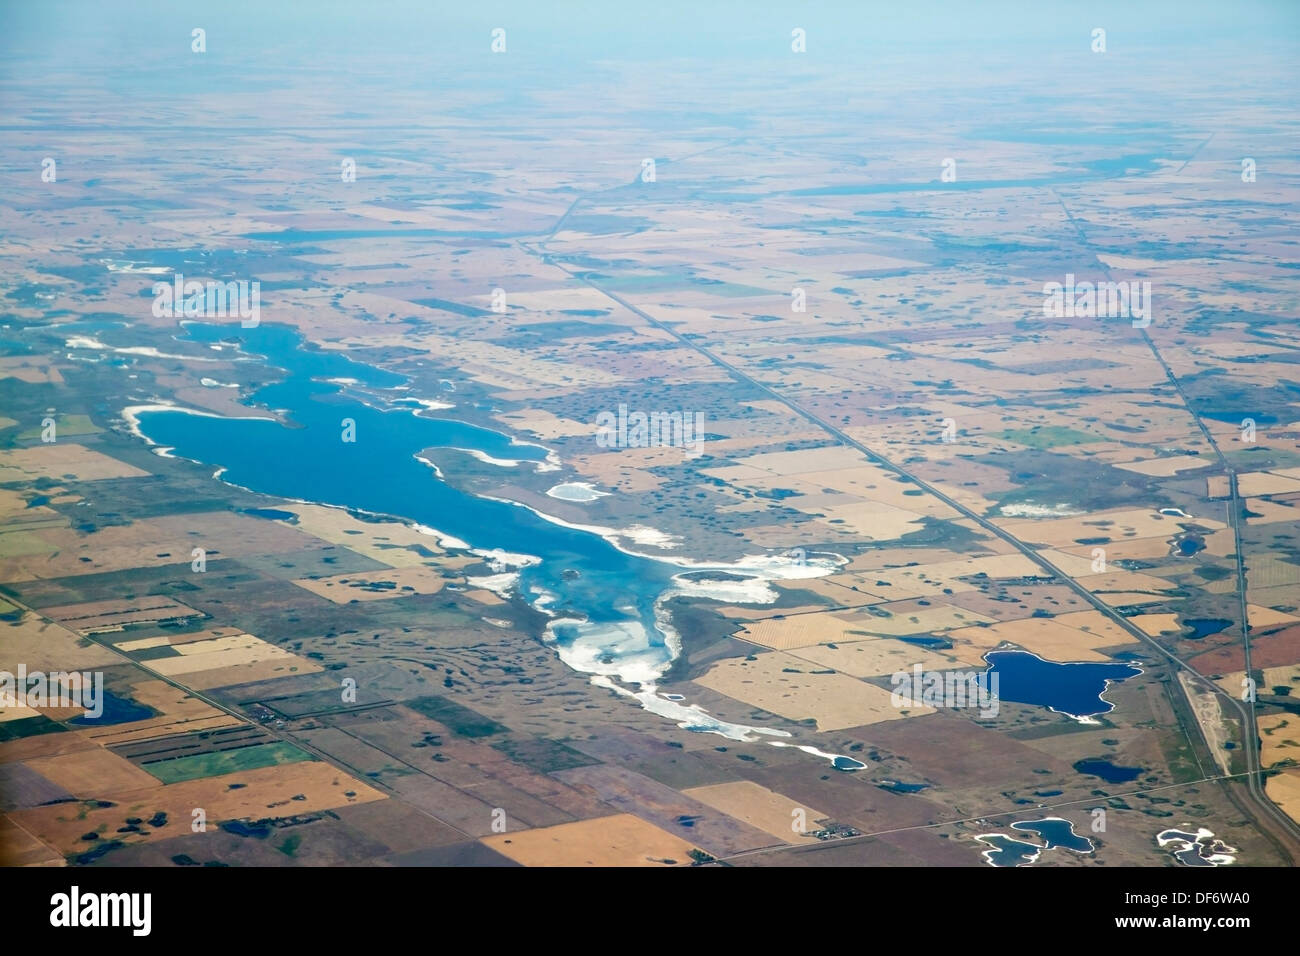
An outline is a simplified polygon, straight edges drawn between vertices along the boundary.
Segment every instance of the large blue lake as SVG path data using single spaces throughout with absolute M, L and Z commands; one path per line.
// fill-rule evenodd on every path
M 1109 683 L 1121 681 L 1142 674 L 1141 668 L 1131 664 L 1082 662 L 1072 663 L 1058 663 L 1045 660 L 1031 653 L 1018 651 L 992 651 L 984 657 L 991 670 L 998 673 L 999 698 L 1003 700 L 1047 707 L 1062 714 L 1079 718 L 1085 718 L 1109 712 L 1114 706 L 1102 697 Z
M 403 385 L 404 378 L 335 353 L 306 348 L 296 330 L 267 325 L 250 328 L 187 322 L 184 337 L 213 345 L 238 337 L 244 358 L 283 369 L 286 377 L 249 395 L 250 417 L 229 418 L 167 410 L 139 411 L 136 418 L 142 435 L 178 456 L 222 468 L 222 480 L 265 494 L 400 517 L 464 541 L 477 551 L 499 551 L 541 559 L 517 569 L 522 596 L 559 617 L 552 631 L 562 657 L 580 671 L 640 686 L 642 705 L 699 729 L 746 737 L 752 729 L 718 722 L 697 710 L 644 692 L 674 658 L 673 636 L 656 616 L 656 601 L 673 588 L 680 566 L 622 551 L 599 534 L 558 524 L 518 504 L 484 498 L 456 490 L 416 456 L 426 448 L 457 448 L 477 451 L 498 460 L 543 462 L 548 452 L 540 446 L 513 443 L 507 435 L 461 422 L 417 415 L 406 392 L 394 391 L 386 401 L 354 394 L 344 379 L 379 391 Z M 355 422 L 355 442 L 343 441 L 343 419 Z M 257 417 L 278 409 L 286 423 Z

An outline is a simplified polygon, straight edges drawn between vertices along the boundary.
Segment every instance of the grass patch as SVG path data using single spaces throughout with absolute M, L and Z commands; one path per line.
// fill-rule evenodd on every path
M 227 774 L 240 771 L 293 763 L 314 759 L 304 751 L 289 743 L 277 741 L 227 751 L 199 754 L 151 763 L 144 766 L 147 771 L 166 784 Z
M 54 415 L 56 438 L 87 435 L 99 433 L 103 430 L 94 425 L 88 416 L 81 414 Z M 18 440 L 34 440 L 42 437 L 43 426 L 35 426 L 20 432 L 18 436 Z
M 466 707 L 440 696 L 432 695 L 404 701 L 404 705 L 423 715 L 445 725 L 456 734 L 467 737 L 483 737 L 505 732 L 508 728 Z
M 548 773 L 597 764 L 598 761 L 557 741 L 547 738 L 508 738 L 493 744 L 493 748 L 503 753 L 512 760 L 540 773 Z
M 1043 450 L 1058 447 L 1066 447 L 1100 442 L 1106 440 L 1098 436 L 1062 426 L 1042 426 L 1029 429 L 1009 429 L 995 434 L 991 437 L 1014 442 L 1033 448 Z

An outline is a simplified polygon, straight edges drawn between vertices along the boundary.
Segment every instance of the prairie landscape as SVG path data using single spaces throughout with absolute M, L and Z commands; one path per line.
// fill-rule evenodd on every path
M 855 6 L 667 5 L 648 12 L 382 6 L 368 15 L 233 5 L 8 10 L 1 30 L 0 264 L 0 671 L 15 689 L 0 705 L 0 862 L 13 866 L 1283 866 L 1300 860 L 1300 116 L 1300 15 L 1288 4 L 1251 4 L 1249 15 L 1198 7 L 1182 30 L 1120 5 L 975 12 L 932 3 L 883 19 Z M 85 673 L 97 695 L 33 695 L 18 674 Z M 1232 854 L 1174 855 L 1158 833 L 1209 830 Z M 1024 825 L 1061 819 L 1087 849 L 1061 850 Z

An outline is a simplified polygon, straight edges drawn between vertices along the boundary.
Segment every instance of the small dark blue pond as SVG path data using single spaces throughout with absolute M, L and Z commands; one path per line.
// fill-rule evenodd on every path
M 1086 759 L 1075 762 L 1072 766 L 1077 772 L 1099 777 L 1108 783 L 1123 783 L 1132 781 L 1144 772 L 1144 768 L 1118 766 L 1107 760 L 1101 759 Z
M 68 721 L 71 726 L 106 726 L 146 719 L 157 715 L 156 711 L 147 706 L 139 704 L 131 699 L 119 696 L 110 691 L 103 691 L 102 712 L 99 717 L 78 716 Z
M 1192 633 L 1182 636 L 1187 640 L 1196 640 L 1201 639 L 1209 635 L 1218 633 L 1233 623 L 1230 619 L 1208 618 L 1188 618 L 1182 620 L 1181 624 L 1192 629 Z

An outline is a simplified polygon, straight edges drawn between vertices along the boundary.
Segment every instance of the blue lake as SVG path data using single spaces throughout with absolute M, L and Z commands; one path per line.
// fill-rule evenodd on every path
M 598 534 L 557 524 L 516 503 L 481 498 L 456 490 L 416 456 L 424 449 L 470 448 L 496 459 L 541 463 L 548 453 L 540 446 L 513 443 L 507 435 L 466 423 L 417 415 L 408 396 L 398 391 L 388 403 L 351 394 L 345 386 L 320 379 L 349 379 L 379 390 L 404 384 L 404 378 L 334 353 L 305 348 L 295 329 L 266 325 L 249 328 L 187 322 L 184 335 L 198 342 L 217 343 L 238 338 L 243 356 L 285 370 L 285 379 L 261 388 L 247 398 L 250 418 L 227 418 L 168 410 L 137 412 L 140 433 L 180 457 L 222 468 L 222 480 L 268 495 L 344 507 L 403 518 L 466 542 L 475 550 L 495 550 L 542 559 L 518 569 L 521 595 L 559 617 L 552 630 L 561 655 L 572 667 L 647 688 L 675 656 L 654 608 L 682 568 L 664 561 L 625 553 Z M 748 738 L 752 728 L 720 723 L 701 711 L 642 696 L 643 706 L 690 723 L 692 728 Z M 355 443 L 342 440 L 344 418 L 355 422 Z M 267 414 L 265 409 L 282 410 L 286 423 L 251 416 Z
M 1181 625 L 1192 629 L 1190 634 L 1183 635 L 1183 639 L 1190 640 L 1199 640 L 1209 635 L 1218 633 L 1224 630 L 1233 623 L 1230 619 L 1206 618 L 1187 618 L 1180 621 Z
M 1025 651 L 993 651 L 984 656 L 991 674 L 996 670 L 998 677 L 998 695 L 1001 700 L 1048 707 L 1057 712 L 1078 718 L 1108 713 L 1114 706 L 1101 697 L 1109 682 L 1118 682 L 1138 675 L 1142 671 L 1137 665 L 1114 663 L 1058 663 L 1044 660 Z
M 1015 822 L 1011 825 L 1013 829 L 1035 833 L 1043 840 L 1046 849 L 1062 848 L 1081 853 L 1090 853 L 1093 849 L 1092 841 L 1075 833 L 1071 822 L 1060 818 L 1048 818 L 1043 820 Z
M 976 839 L 992 848 L 982 851 L 985 861 L 996 867 L 1014 867 L 1033 863 L 1043 848 L 1027 842 L 1019 841 L 1000 833 L 992 833 L 979 835 Z
M 543 589 L 559 597 L 559 606 L 574 609 L 596 622 L 641 623 L 667 659 L 653 613 L 654 602 L 677 569 L 663 563 L 625 554 L 600 536 L 555 524 L 516 504 L 485 499 L 455 490 L 415 456 L 426 448 L 471 448 L 497 459 L 543 461 L 547 452 L 539 446 L 514 445 L 506 435 L 462 422 L 422 417 L 409 408 L 379 409 L 345 393 L 344 387 L 318 378 L 350 378 L 372 387 L 387 388 L 403 383 L 403 378 L 334 353 L 300 348 L 301 340 L 294 330 L 268 325 L 236 330 L 229 326 L 188 324 L 188 336 L 213 343 L 238 334 L 244 350 L 287 372 L 286 378 L 251 395 L 250 405 L 285 410 L 288 426 L 268 419 L 212 417 L 165 411 L 139 413 L 140 431 L 159 445 L 171 447 L 178 456 L 224 468 L 223 480 L 266 494 L 357 509 L 409 519 L 480 547 L 547 558 L 522 572 L 521 583 L 537 594 Z M 356 442 L 343 442 L 341 421 L 347 417 L 355 422 Z
M 1072 766 L 1076 771 L 1080 773 L 1099 777 L 1108 783 L 1123 783 L 1133 781 L 1144 772 L 1144 768 L 1119 766 L 1107 760 L 1097 758 L 1076 761 Z

